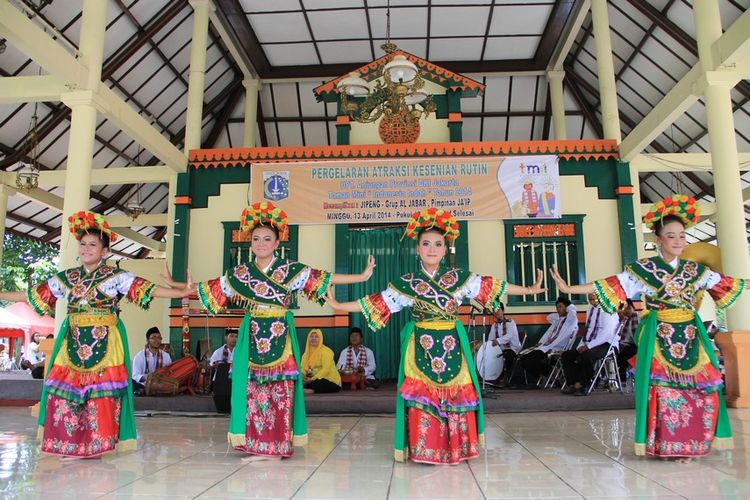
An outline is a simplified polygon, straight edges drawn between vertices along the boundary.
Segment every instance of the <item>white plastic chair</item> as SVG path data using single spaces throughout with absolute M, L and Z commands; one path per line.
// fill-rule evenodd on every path
M 621 322 L 613 341 L 604 357 L 596 361 L 594 368 L 594 375 L 588 388 L 587 393 L 588 395 L 600 381 L 600 377 L 605 380 L 609 391 L 614 393 L 617 389 L 623 394 L 622 382 L 619 373 L 617 358 L 620 335 L 624 325 Z
M 543 386 L 545 388 L 549 388 L 557 384 L 560 379 L 562 379 L 562 388 L 564 388 L 566 384 L 563 374 L 562 358 L 562 353 L 572 348 L 577 337 L 573 334 L 562 351 L 553 352 L 548 354 L 549 358 L 555 357 L 556 360 L 554 365 Z

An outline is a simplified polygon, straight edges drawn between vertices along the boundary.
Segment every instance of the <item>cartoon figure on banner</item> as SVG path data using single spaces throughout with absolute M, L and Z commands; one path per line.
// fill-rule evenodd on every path
M 551 180 L 548 177 L 545 181 L 544 188 L 540 200 L 540 205 L 538 215 L 541 217 L 554 217 L 555 213 L 556 198 L 554 190 L 554 186 Z
M 275 172 L 270 171 L 266 172 L 263 172 L 263 180 L 264 198 L 268 200 L 275 201 L 283 200 L 289 196 L 289 172 Z
M 534 185 L 530 178 L 523 183 L 523 191 L 521 195 L 521 203 L 524 208 L 524 213 L 531 218 L 536 217 L 539 209 L 539 194 L 533 189 Z

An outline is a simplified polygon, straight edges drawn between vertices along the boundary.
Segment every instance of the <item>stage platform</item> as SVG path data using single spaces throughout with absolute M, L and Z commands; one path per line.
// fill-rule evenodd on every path
M 553 411 L 606 410 L 634 408 L 634 394 L 610 393 L 602 390 L 593 392 L 588 396 L 572 396 L 560 394 L 559 389 L 535 390 L 499 389 L 485 394 L 484 403 L 486 413 L 536 412 Z M 395 410 L 396 387 L 395 383 L 386 383 L 376 390 L 360 390 L 354 391 L 344 390 L 335 394 L 315 394 L 305 396 L 307 413 L 313 415 L 336 414 L 394 414 Z M 142 413 L 165 412 L 215 413 L 215 406 L 211 395 L 182 395 L 174 397 L 135 397 L 135 410 Z M 0 372 L 0 406 L 24 406 L 31 405 L 38 401 L 41 395 L 42 381 L 33 379 L 28 372 Z

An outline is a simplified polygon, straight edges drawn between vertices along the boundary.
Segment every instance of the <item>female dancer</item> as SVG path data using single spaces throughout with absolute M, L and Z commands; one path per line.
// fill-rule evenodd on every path
M 28 292 L 0 292 L 0 299 L 12 301 L 27 301 L 40 314 L 54 314 L 57 299 L 65 296 L 68 302 L 67 315 L 56 338 L 51 357 L 47 362 L 47 377 L 43 386 L 38 420 L 43 452 L 74 458 L 95 457 L 115 449 L 136 449 L 130 358 L 125 328 L 118 316 L 118 302 L 124 297 L 146 310 L 154 297 L 181 298 L 190 294 L 194 288 L 190 279 L 186 287 L 178 289 L 161 287 L 129 272 L 106 265 L 104 258 L 109 254 L 109 244 L 117 238 L 100 214 L 81 211 L 68 218 L 70 230 L 79 242 L 78 256 L 81 266 L 60 272 L 40 285 L 29 288 Z
M 436 464 L 457 464 L 461 461 L 478 456 L 477 445 L 483 438 L 483 410 L 478 382 L 465 329 L 457 319 L 459 305 L 463 299 L 473 299 L 493 311 L 498 308 L 502 294 L 535 294 L 543 291 L 541 269 L 533 286 L 523 287 L 487 276 L 480 276 L 465 270 L 443 267 L 442 262 L 448 247 L 458 236 L 458 225 L 450 212 L 432 208 L 413 214 L 407 224 L 406 235 L 417 240 L 417 253 L 421 264 L 419 272 L 404 275 L 389 284 L 388 289 L 353 302 L 337 303 L 330 291 L 327 300 L 333 308 L 350 312 L 361 312 L 372 330 L 382 329 L 393 313 L 405 308 L 411 309 L 413 319 L 401 332 L 401 358 L 398 384 L 394 459 Z
M 240 327 L 236 351 L 250 355 L 235 356 L 233 361 L 231 413 L 228 439 L 232 446 L 259 459 L 290 457 L 293 453 L 293 444 L 304 444 L 307 439 L 303 386 L 300 370 L 300 353 L 290 306 L 292 294 L 300 289 L 309 299 L 324 303 L 323 297 L 330 283 L 350 284 L 365 281 L 371 276 L 375 263 L 371 256 L 363 273 L 356 275 L 335 274 L 315 269 L 301 263 L 276 258 L 275 252 L 280 242 L 288 239 L 287 214 L 269 202 L 259 202 L 245 209 L 241 216 L 241 230 L 251 232 L 251 247 L 254 257 L 253 262 L 239 265 L 222 277 L 200 283 L 198 289 L 200 299 L 204 307 L 212 314 L 218 313 L 231 302 L 244 307 L 247 311 Z
M 596 293 L 601 308 L 613 313 L 630 297 L 639 294 L 645 297 L 646 312 L 634 336 L 638 347 L 636 367 L 636 413 L 635 454 L 663 457 L 693 457 L 707 455 L 713 443 L 718 448 L 731 447 L 731 431 L 722 392 L 723 382 L 713 348 L 696 309 L 696 298 L 700 290 L 707 290 L 719 308 L 730 307 L 746 286 L 746 280 L 734 279 L 714 272 L 704 265 L 679 258 L 685 247 L 685 229 L 697 223 L 700 214 L 694 198 L 686 195 L 675 195 L 655 204 L 645 218 L 645 224 L 654 231 L 659 251 L 659 256 L 639 260 L 627 266 L 621 274 L 581 285 L 568 285 L 553 266 L 551 274 L 561 292 L 576 294 Z

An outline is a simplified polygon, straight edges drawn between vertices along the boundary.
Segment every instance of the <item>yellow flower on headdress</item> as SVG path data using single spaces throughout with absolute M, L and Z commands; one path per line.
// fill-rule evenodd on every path
M 447 241 L 451 244 L 459 235 L 459 228 L 458 223 L 450 211 L 448 211 L 432 207 L 412 214 L 407 223 L 405 235 L 413 239 L 417 239 L 420 233 L 425 230 L 432 229 L 436 229 L 442 232 Z
M 68 217 L 69 229 L 77 241 L 80 241 L 82 237 L 90 231 L 98 231 L 108 236 L 111 243 L 115 242 L 119 236 L 109 228 L 109 225 L 101 214 L 96 213 L 89 211 L 79 211 Z
M 275 227 L 279 234 L 279 241 L 287 241 L 289 237 L 289 232 L 287 214 L 270 202 L 265 201 L 261 202 L 257 202 L 245 208 L 242 213 L 240 219 L 240 228 L 242 231 L 249 232 L 259 225 L 267 225 Z
M 700 210 L 694 197 L 686 194 L 676 194 L 660 201 L 652 205 L 649 211 L 644 217 L 644 222 L 649 229 L 653 229 L 656 224 L 665 217 L 669 215 L 674 215 L 678 217 L 682 220 L 686 227 L 694 226 L 700 219 Z

